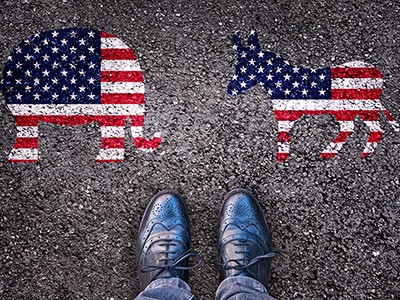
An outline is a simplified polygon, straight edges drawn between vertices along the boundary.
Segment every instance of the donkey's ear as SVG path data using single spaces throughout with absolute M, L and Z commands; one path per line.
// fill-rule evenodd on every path
M 236 34 L 232 37 L 232 41 L 233 47 L 238 53 L 242 51 L 243 49 L 243 47 L 241 43 L 240 37 L 238 33 L 234 33 Z
M 251 30 L 248 40 L 247 47 L 248 45 L 248 47 L 252 45 L 256 48 L 254 49 L 260 49 L 260 45 L 257 33 L 255 30 Z

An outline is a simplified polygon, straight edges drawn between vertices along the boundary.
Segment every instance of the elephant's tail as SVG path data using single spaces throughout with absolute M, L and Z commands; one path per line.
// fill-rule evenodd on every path
M 400 127 L 399 124 L 390 113 L 388 110 L 384 109 L 382 111 L 385 115 L 388 121 L 391 125 L 395 131 L 399 132 L 400 131 Z

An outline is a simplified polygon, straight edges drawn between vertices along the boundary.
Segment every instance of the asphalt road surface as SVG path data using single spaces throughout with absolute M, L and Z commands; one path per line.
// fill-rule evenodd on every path
M 271 294 L 280 299 L 400 299 L 399 218 L 400 209 L 399 156 L 400 137 L 381 116 L 385 136 L 373 156 L 364 159 L 360 157 L 368 136 L 367 127 L 357 120 L 355 132 L 338 156 L 329 160 L 320 159 L 319 154 L 338 132 L 338 124 L 329 116 L 304 117 L 292 130 L 292 153 L 286 163 L 275 162 L 277 127 L 271 101 L 260 85 L 240 96 L 232 97 L 226 93 L 227 84 L 234 73 L 235 54 L 231 47 L 230 37 L 238 30 L 245 37 L 253 28 L 257 29 L 262 47 L 278 53 L 297 66 L 324 67 L 355 60 L 367 61 L 380 69 L 385 79 L 382 103 L 400 121 L 400 46 L 399 1 L 220 1 L 66 1 L 2 1 L 0 9 L 0 68 L 13 48 L 28 35 L 48 29 L 75 27 L 99 28 L 117 36 L 130 46 L 139 57 L 146 82 L 146 106 L 145 133 L 161 131 L 163 143 L 154 153 L 139 153 L 128 139 L 126 162 L 98 165 L 94 161 L 101 144 L 99 125 L 94 124 L 72 127 L 40 123 L 40 163 L 7 163 L 7 156 L 12 148 L 16 134 L 15 122 L 2 97 L 0 107 L 0 299 L 132 299 L 139 293 L 134 251 L 140 218 L 150 197 L 162 188 L 173 188 L 180 192 L 187 201 L 193 227 L 193 248 L 205 256 L 205 267 L 191 272 L 190 283 L 197 299 L 212 299 L 219 283 L 216 244 L 217 215 L 225 193 L 236 186 L 253 190 L 266 212 L 275 250 L 280 254 L 272 263 Z

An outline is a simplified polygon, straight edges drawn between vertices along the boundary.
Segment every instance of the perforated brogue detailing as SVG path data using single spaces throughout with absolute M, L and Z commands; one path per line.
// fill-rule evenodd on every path
M 168 219 L 182 216 L 184 213 L 183 207 L 176 202 L 173 195 L 165 195 L 163 200 L 163 204 L 157 203 L 153 206 L 152 213 L 153 216 L 157 218 L 164 218 Z
M 231 218 L 239 216 L 242 218 L 251 218 L 256 215 L 258 211 L 256 206 L 254 202 L 253 201 L 249 201 L 248 196 L 247 196 L 243 194 L 239 194 L 236 196 L 238 200 L 228 203 L 225 214 Z

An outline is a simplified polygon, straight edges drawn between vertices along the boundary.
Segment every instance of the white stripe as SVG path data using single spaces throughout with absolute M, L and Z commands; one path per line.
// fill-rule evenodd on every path
M 354 126 L 354 121 L 339 121 L 340 127 L 340 131 L 345 132 L 350 132 L 354 130 L 355 124 Z
M 140 66 L 138 60 L 102 60 L 101 63 L 101 71 L 141 71 Z
M 125 126 L 102 126 L 100 127 L 101 131 L 101 135 L 102 137 L 113 138 L 123 138 L 125 135 Z
M 30 160 L 34 159 L 37 160 L 38 158 L 38 149 L 32 148 L 20 148 L 18 149 L 12 149 L 12 150 L 8 157 L 9 160 Z
M 378 144 L 377 142 L 367 142 L 365 148 L 363 152 L 366 153 L 370 153 L 374 152 L 374 151 Z
M 351 61 L 353 62 L 348 62 L 338 66 L 334 66 L 337 67 L 359 67 L 368 68 L 366 67 L 374 68 L 374 66 L 368 63 L 360 61 Z
M 378 121 L 364 121 L 365 124 L 369 127 L 371 131 L 374 131 L 383 132 L 383 131 L 380 126 L 380 122 Z
M 378 100 L 319 100 L 291 99 L 281 99 L 279 100 L 272 100 L 274 110 L 380 110 L 383 108 L 381 102 Z
M 381 78 L 332 78 L 331 87 L 333 89 L 377 89 L 382 88 L 383 84 L 383 79 Z
M 26 138 L 33 137 L 38 137 L 38 127 L 36 126 L 17 126 L 17 137 L 22 138 L 28 137 Z
M 101 82 L 101 93 L 126 93 L 130 94 L 137 93 L 143 93 L 145 92 L 144 87 L 144 83 L 142 82 Z
M 395 121 L 388 121 L 394 129 L 396 132 L 400 131 L 399 124 Z
M 138 137 L 142 137 L 143 136 L 142 131 L 143 133 L 143 127 L 141 126 L 131 126 L 131 132 L 132 138 Z
M 286 132 L 291 131 L 289 130 L 293 127 L 294 121 L 278 121 L 278 131 L 281 132 Z
M 335 143 L 336 142 L 331 142 L 322 153 L 338 153 L 342 147 L 344 143 L 343 142 L 339 142 Z
M 115 38 L 101 38 L 101 48 L 104 49 L 129 49 L 129 47 L 120 40 L 121 39 Z
M 144 105 L 136 104 L 46 104 L 48 105 L 40 104 L 8 104 L 8 106 L 11 111 L 13 115 L 62 115 L 66 116 L 75 115 L 143 115 L 145 110 L 144 109 Z
M 290 145 L 288 142 L 279 142 L 277 143 L 278 145 L 278 152 L 281 153 L 289 153 Z
M 98 156 L 97 155 L 96 160 L 123 160 L 124 158 L 124 149 L 122 148 L 113 148 L 111 149 L 100 149 Z

